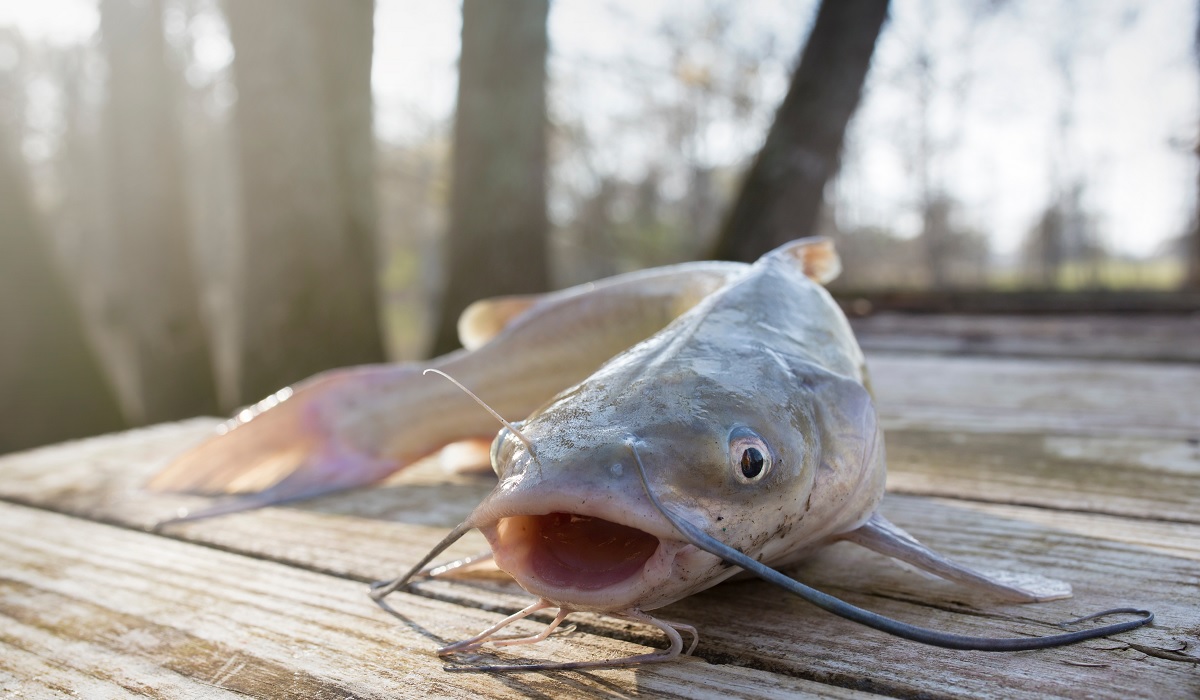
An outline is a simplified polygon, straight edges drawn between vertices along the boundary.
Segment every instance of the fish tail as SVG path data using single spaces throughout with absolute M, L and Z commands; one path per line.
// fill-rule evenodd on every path
M 243 411 L 219 428 L 218 434 L 183 454 L 145 484 L 151 490 L 237 497 L 212 507 L 213 515 L 314 497 L 327 493 L 372 484 L 442 446 L 442 440 L 407 439 L 412 448 L 400 453 L 388 451 L 398 437 L 407 438 L 405 427 L 415 421 L 419 405 L 430 403 L 418 367 L 407 365 L 371 365 L 324 373 L 276 394 Z

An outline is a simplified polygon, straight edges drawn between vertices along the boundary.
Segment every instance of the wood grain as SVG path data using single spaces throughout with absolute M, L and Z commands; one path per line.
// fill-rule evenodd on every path
M 424 583 L 393 601 L 416 627 L 386 617 L 366 599 L 362 582 L 396 575 L 416 560 L 492 488 L 493 478 L 447 475 L 428 460 L 380 486 L 288 506 L 143 532 L 157 521 L 211 502 L 204 498 L 145 493 L 140 485 L 174 456 L 208 435 L 217 419 L 197 419 L 0 457 L 0 499 L 32 506 L 0 505 L 0 685 L 33 696 L 155 696 L 370 697 L 425 693 L 450 697 L 520 695 L 768 696 L 863 692 L 900 697 L 1196 697 L 1200 692 L 1200 410 L 1200 366 L 1121 362 L 947 358 L 878 354 L 871 358 L 892 464 L 885 514 L 942 552 L 980 567 L 1023 569 L 1072 582 L 1076 598 L 1035 606 L 998 605 L 849 545 L 831 547 L 795 572 L 798 577 L 864 607 L 923 625 L 982 635 L 1046 634 L 1057 630 L 1048 623 L 1115 606 L 1142 605 L 1158 613 L 1156 626 L 1064 649 L 1010 654 L 946 651 L 898 641 L 827 615 L 759 581 L 729 583 L 666 608 L 662 615 L 701 627 L 700 660 L 655 669 L 499 677 L 446 674 L 430 652 L 439 642 L 468 636 L 529 601 L 516 587 L 495 581 Z M 653 629 L 597 616 L 580 616 L 580 634 L 525 650 L 518 657 L 600 658 L 662 643 Z M 472 536 L 447 553 L 457 557 L 483 549 L 482 538 Z
M 1181 640 L 1197 646 L 1200 617 L 1186 595 L 1200 586 L 1200 527 L 1099 515 L 891 495 L 884 508 L 889 517 L 948 554 L 979 566 L 1026 568 L 1074 583 L 1077 598 L 1041 606 L 1003 606 L 970 597 L 956 586 L 928 580 L 875 555 L 840 544 L 801 570 L 801 578 L 868 608 L 911 621 L 978 634 L 1048 633 L 1045 623 L 1108 607 L 1131 604 L 1149 606 L 1161 616 L 1158 627 L 1121 637 L 1147 648 L 1173 648 Z M 1072 696 L 1072 686 L 1102 676 L 1115 692 L 1134 691 L 1147 662 L 1155 665 L 1153 689 L 1163 698 L 1196 688 L 1195 665 L 1150 657 L 1117 640 L 1062 650 L 1012 655 L 948 652 L 897 641 L 830 617 L 759 582 L 729 584 L 665 609 L 664 617 L 697 624 L 703 633 L 699 654 L 705 659 L 749 665 L 760 670 L 895 695 L 952 693 L 986 697 L 997 676 L 1006 679 L 1006 690 L 1016 696 Z M 296 570 L 316 570 L 359 581 L 390 577 L 400 572 L 445 532 L 445 528 L 406 522 L 405 514 L 436 495 L 432 488 L 407 491 L 402 481 L 391 488 L 328 498 L 308 506 L 273 509 L 173 527 L 169 534 L 283 563 Z M 446 640 L 468 635 L 497 617 L 480 616 L 480 610 L 511 612 L 527 603 L 524 594 L 490 584 L 439 583 L 420 586 L 421 593 L 455 606 L 447 624 L 428 623 Z M 603 636 L 649 644 L 659 643 L 653 631 L 586 615 L 583 628 Z M 932 675 L 918 661 L 936 660 L 942 672 Z M 350 514 L 367 496 L 369 516 Z M 409 476 L 419 481 L 437 476 L 432 470 Z M 373 499 L 392 500 L 388 508 Z M 450 483 L 449 493 L 463 486 Z
M 850 320 L 861 346 L 870 354 L 894 352 L 930 354 L 1076 358 L 1166 362 L 1200 362 L 1200 314 L 1194 313 L 1149 313 L 1056 315 L 878 313 Z
M 1120 435 L 1200 440 L 1200 366 L 1187 364 L 1120 362 L 1096 360 L 959 357 L 874 353 L 867 358 L 879 410 L 887 429 L 956 429 L 977 432 L 1056 432 L 1089 435 Z
M 1049 431 L 1038 433 L 979 432 L 900 429 L 887 432 L 888 492 L 941 496 L 1194 523 L 1200 523 L 1200 442 L 1173 437 L 1077 434 Z
M 412 622 L 404 626 L 371 603 L 360 584 L 213 549 L 16 506 L 0 505 L 0 558 L 7 563 L 0 584 L 0 667 L 25 695 L 149 696 L 153 697 L 386 698 L 425 695 L 453 698 L 508 697 L 559 697 L 583 695 L 720 698 L 732 697 L 825 697 L 864 698 L 870 695 L 737 666 L 707 664 L 695 659 L 656 667 L 549 674 L 447 674 L 433 651 L 439 642 L 432 627 L 461 636 L 492 623 L 490 614 L 417 596 L 398 593 L 389 600 Z M 644 650 L 627 642 L 579 633 L 554 648 L 561 660 L 623 656 Z
M 871 610 L 927 627 L 982 636 L 1042 635 L 1062 631 L 1051 624 L 1108 608 L 1130 606 L 1147 607 L 1159 615 L 1155 627 L 1060 649 L 1010 654 L 949 651 L 901 641 L 835 618 L 758 580 L 729 583 L 662 609 L 662 616 L 696 625 L 703 634 L 697 654 L 708 660 L 750 663 L 756 667 L 899 697 L 1144 697 L 1189 698 L 1200 692 L 1200 612 L 1194 601 L 1200 586 L 1200 528 L 1172 523 L 1143 523 L 1125 518 L 897 495 L 885 501 L 884 514 L 940 551 L 976 567 L 1028 571 L 1071 582 L 1075 598 L 1038 605 L 1006 605 L 916 572 L 883 557 L 847 544 L 836 545 L 792 572 L 799 580 Z M 497 586 L 441 583 L 421 586 L 429 594 L 475 606 L 500 604 L 500 613 L 520 608 L 522 599 Z M 1149 656 L 1131 645 L 1154 649 L 1175 649 L 1185 644 L 1189 661 L 1172 661 Z M 588 629 L 606 630 L 603 619 L 590 619 Z

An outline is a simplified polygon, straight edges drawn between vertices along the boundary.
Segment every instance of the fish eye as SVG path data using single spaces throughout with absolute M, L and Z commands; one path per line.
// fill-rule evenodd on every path
M 730 434 L 729 449 L 730 465 L 736 479 L 744 483 L 754 483 L 763 479 L 770 471 L 772 464 L 771 452 L 763 439 L 758 435 L 747 428 L 737 428 Z

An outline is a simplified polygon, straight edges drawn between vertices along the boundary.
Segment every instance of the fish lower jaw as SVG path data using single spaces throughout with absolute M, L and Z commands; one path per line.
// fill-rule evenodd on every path
M 480 528 L 491 544 L 496 563 L 530 593 L 561 607 L 582 611 L 611 612 L 635 608 L 651 609 L 672 601 L 667 591 L 678 574 L 677 558 L 696 548 L 684 542 L 662 539 L 644 531 L 597 517 L 563 512 L 538 515 L 519 515 L 502 518 L 493 525 Z

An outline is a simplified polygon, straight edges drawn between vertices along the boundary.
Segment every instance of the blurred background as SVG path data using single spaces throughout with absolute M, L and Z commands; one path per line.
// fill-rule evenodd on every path
M 453 321 L 466 303 L 482 296 L 550 290 L 644 267 L 715 257 L 750 260 L 780 241 L 817 232 L 836 238 L 846 270 L 833 288 L 855 314 L 880 310 L 1194 312 L 1200 282 L 1200 236 L 1197 225 L 1200 24 L 1196 0 L 847 0 L 671 0 L 514 0 L 510 2 L 391 0 L 0 0 L 0 452 L 129 426 L 230 411 L 322 369 L 356 363 L 421 358 L 453 349 Z

